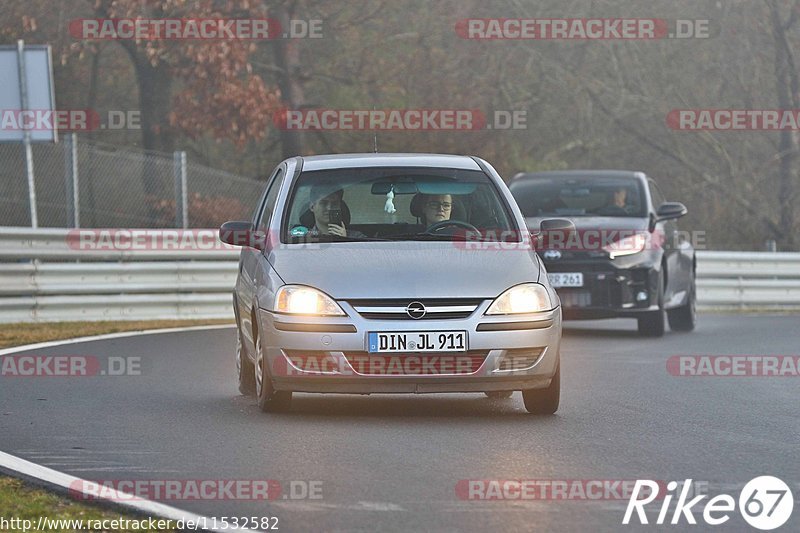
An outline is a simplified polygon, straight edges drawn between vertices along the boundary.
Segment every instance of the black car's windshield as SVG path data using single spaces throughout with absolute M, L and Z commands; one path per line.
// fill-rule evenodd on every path
M 517 232 L 507 205 L 488 176 L 481 171 L 445 168 L 387 167 L 366 167 L 302 172 L 292 189 L 283 226 L 283 241 L 288 243 L 313 241 L 374 240 L 394 241 L 407 240 L 432 241 L 471 238 L 506 240 Z
M 646 216 L 645 196 L 639 181 L 633 178 L 593 177 L 580 178 L 570 177 L 538 177 L 530 179 L 524 179 L 511 184 L 510 189 L 525 217 L 566 216 L 570 217 L 593 216 L 638 217 Z

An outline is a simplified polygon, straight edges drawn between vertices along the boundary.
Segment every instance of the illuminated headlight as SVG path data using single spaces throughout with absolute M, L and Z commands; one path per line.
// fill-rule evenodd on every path
M 485 315 L 505 315 L 514 314 L 533 313 L 552 310 L 553 306 L 548 293 L 544 286 L 537 283 L 526 283 L 510 288 L 500 295 L 490 306 Z
M 641 252 L 646 248 L 648 240 L 647 235 L 643 233 L 638 233 L 622 238 L 604 247 L 603 250 L 609 253 L 609 258 L 612 259 L 622 256 L 626 256 Z
M 275 303 L 275 311 L 281 313 L 316 316 L 347 316 L 344 312 L 334 300 L 325 294 L 318 290 L 310 287 L 291 285 L 287 285 L 280 288 L 277 293 Z

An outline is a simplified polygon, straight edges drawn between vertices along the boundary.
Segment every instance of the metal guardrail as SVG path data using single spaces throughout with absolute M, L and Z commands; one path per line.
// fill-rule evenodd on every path
M 0 323 L 101 320 L 197 319 L 233 318 L 231 291 L 236 279 L 239 249 L 219 243 L 216 229 L 189 230 L 82 230 L 11 228 L 0 228 Z
M 80 230 L 86 233 L 60 229 L 0 228 L 0 323 L 95 320 L 232 318 L 231 292 L 237 273 L 238 248 L 218 244 L 215 230 L 111 230 L 106 233 L 94 233 L 101 230 Z M 736 252 L 698 252 L 698 305 L 704 309 L 800 310 L 800 253 Z
M 715 308 L 751 310 L 800 310 L 800 253 L 747 252 L 697 251 L 697 264 L 698 304 L 703 309 Z
M 54 228 L 34 229 L 23 227 L 0 227 L 0 261 L 21 260 L 104 261 L 189 260 L 233 260 L 239 257 L 239 248 L 219 243 L 216 229 L 194 229 L 190 230 L 170 229 L 110 229 L 106 230 L 78 229 L 71 230 Z

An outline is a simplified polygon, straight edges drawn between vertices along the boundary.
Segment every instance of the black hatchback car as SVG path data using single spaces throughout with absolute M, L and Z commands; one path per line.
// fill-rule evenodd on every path
M 558 217 L 574 221 L 576 231 L 569 233 L 538 234 L 537 251 L 546 266 L 550 282 L 560 297 L 565 319 L 591 319 L 621 317 L 637 318 L 640 335 L 657 337 L 664 335 L 666 319 L 673 331 L 692 331 L 696 321 L 695 251 L 685 233 L 678 231 L 676 220 L 688 212 L 682 203 L 666 201 L 654 181 L 642 172 L 601 170 L 518 173 L 508 185 L 530 228 L 537 232 L 543 219 Z

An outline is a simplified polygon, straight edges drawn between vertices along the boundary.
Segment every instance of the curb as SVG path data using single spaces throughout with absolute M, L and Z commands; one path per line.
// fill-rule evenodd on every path
M 178 521 L 185 523 L 191 522 L 197 525 L 213 523 L 209 518 L 156 502 L 135 497 L 129 494 L 109 488 L 103 491 L 108 495 L 96 496 L 83 489 L 94 483 L 25 460 L 7 453 L 0 451 L 0 472 L 61 494 L 73 496 L 80 494 L 87 497 L 85 501 L 97 506 L 126 510 L 133 514 Z M 166 333 L 233 328 L 236 324 L 224 325 L 194 326 L 123 332 L 59 340 L 12 347 L 0 350 L 0 356 L 49 347 L 95 341 Z M 248 533 L 255 530 L 230 527 L 223 529 L 196 527 L 192 531 L 237 531 Z
M 213 523 L 211 519 L 159 503 L 144 499 L 138 499 L 131 495 L 109 488 L 105 490 L 109 496 L 96 496 L 83 489 L 79 490 L 75 487 L 93 486 L 92 482 L 53 470 L 0 451 L 0 472 L 32 482 L 36 485 L 64 494 L 74 496 L 79 493 L 87 497 L 85 501 L 105 507 L 111 507 L 131 511 L 135 514 L 177 521 L 182 521 L 183 525 L 189 522 L 196 524 L 204 524 Z M 224 529 L 198 528 L 192 530 L 215 531 L 235 531 L 248 532 L 253 530 L 239 529 L 231 527 Z

